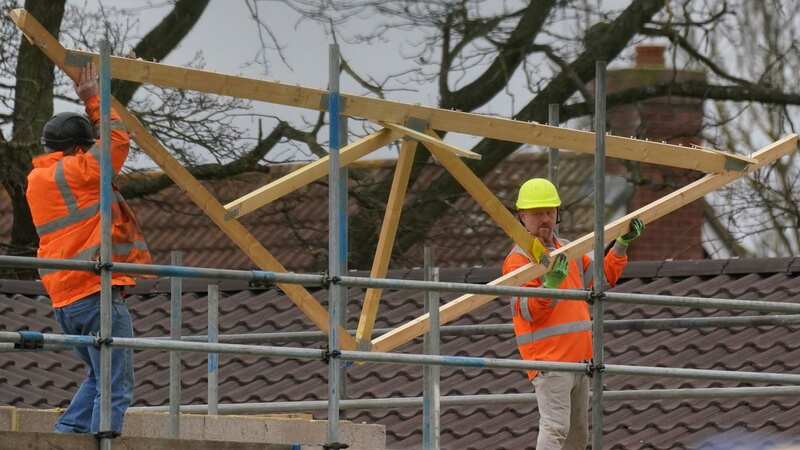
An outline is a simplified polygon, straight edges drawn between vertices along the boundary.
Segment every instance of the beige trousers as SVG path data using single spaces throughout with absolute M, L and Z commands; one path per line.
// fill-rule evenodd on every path
M 589 377 L 582 373 L 552 372 L 541 372 L 532 382 L 535 389 L 540 417 L 539 431 L 536 450 L 585 450 L 588 442 Z

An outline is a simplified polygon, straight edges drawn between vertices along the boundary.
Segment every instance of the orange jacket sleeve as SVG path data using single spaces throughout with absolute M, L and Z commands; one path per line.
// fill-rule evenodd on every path
M 93 147 L 85 152 L 76 154 L 70 157 L 65 157 L 63 161 L 65 171 L 71 182 L 84 185 L 99 186 L 101 146 L 99 138 Z M 130 139 L 128 133 L 122 127 L 119 115 L 112 108 L 111 113 L 111 146 L 112 166 L 115 174 L 119 174 L 128 155 Z M 100 119 L 100 98 L 96 96 L 87 100 L 85 104 L 86 113 L 94 126 L 98 126 Z
M 604 269 L 607 280 L 611 286 L 615 286 L 622 274 L 628 262 L 628 258 L 627 255 L 618 255 L 612 248 L 606 255 L 604 259 Z
M 627 255 L 618 255 L 613 249 L 608 251 L 604 258 L 604 269 L 606 278 L 611 286 L 615 286 L 626 266 L 628 262 L 628 258 Z M 587 255 L 583 255 L 584 270 L 590 270 L 593 272 L 593 268 L 592 259 Z M 593 286 L 594 278 L 593 280 L 594 273 L 586 273 L 590 281 L 589 287 Z

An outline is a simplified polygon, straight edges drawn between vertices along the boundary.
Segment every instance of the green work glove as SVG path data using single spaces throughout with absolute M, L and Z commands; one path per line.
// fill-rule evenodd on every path
M 561 254 L 556 258 L 551 270 L 542 277 L 543 281 L 542 285 L 546 288 L 552 288 L 554 289 L 559 287 L 567 276 L 568 270 L 568 262 L 565 255 Z
M 634 218 L 630 223 L 630 228 L 628 232 L 621 236 L 617 238 L 617 241 L 623 245 L 628 246 L 630 242 L 637 238 L 641 235 L 645 228 L 645 223 L 638 218 Z

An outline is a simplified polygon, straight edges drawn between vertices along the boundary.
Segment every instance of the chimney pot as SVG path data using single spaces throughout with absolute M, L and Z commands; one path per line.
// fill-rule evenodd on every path
M 636 52 L 635 59 L 635 68 L 656 69 L 661 69 L 665 68 L 665 59 L 664 54 L 666 47 L 662 45 L 640 45 L 635 48 Z

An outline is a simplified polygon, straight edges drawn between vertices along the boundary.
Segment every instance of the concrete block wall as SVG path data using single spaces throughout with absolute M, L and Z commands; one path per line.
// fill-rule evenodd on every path
M 238 416 L 232 415 L 214 416 L 187 414 L 181 416 L 180 438 L 197 440 L 281 444 L 300 444 L 303 450 L 321 450 L 326 439 L 327 422 L 322 420 L 253 416 Z M 51 431 L 60 411 L 56 410 L 28 409 L 9 407 L 0 407 L 0 431 L 14 431 L 46 433 Z M 352 450 L 384 450 L 386 443 L 385 427 L 381 425 L 363 424 L 340 421 L 340 438 Z M 123 436 L 138 437 L 169 438 L 169 421 L 167 413 L 157 413 L 138 412 L 126 414 Z

